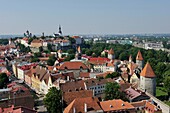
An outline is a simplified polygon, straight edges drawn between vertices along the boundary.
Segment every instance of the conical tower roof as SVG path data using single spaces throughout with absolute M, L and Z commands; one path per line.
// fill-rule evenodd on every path
M 142 54 L 141 53 L 139 49 L 137 56 L 136 55 L 136 60 L 143 60 Z
M 156 77 L 156 76 L 152 68 L 148 62 L 147 63 L 140 74 L 142 76 L 148 78 L 152 78 Z
M 112 54 L 113 56 L 114 52 L 112 48 L 108 51 L 108 54 Z

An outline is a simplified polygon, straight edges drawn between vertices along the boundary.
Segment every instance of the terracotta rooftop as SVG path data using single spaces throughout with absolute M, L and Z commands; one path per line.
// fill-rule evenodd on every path
M 78 77 L 85 78 L 90 78 L 90 73 L 88 72 L 80 72 L 80 76 Z
M 71 81 L 64 84 L 61 84 L 61 87 L 60 87 L 63 93 L 64 92 L 70 92 L 74 91 L 85 90 L 84 81 L 82 80 L 78 81 Z
M 113 82 L 114 80 L 110 78 L 106 79 L 102 79 L 100 80 L 92 78 L 92 79 L 85 80 L 85 83 L 87 87 L 89 87 L 99 85 L 105 84 L 109 82 Z
M 34 39 L 31 43 L 42 43 L 44 41 L 39 39 Z
M 108 51 L 108 54 L 112 54 L 113 56 L 114 52 L 112 48 Z
M 74 99 L 79 98 L 92 97 L 93 95 L 93 91 L 89 90 L 81 90 L 81 91 L 67 92 L 63 93 L 63 98 L 66 105 L 69 105 Z
M 122 101 L 121 99 L 117 99 L 115 100 L 111 100 L 100 102 L 101 108 L 102 108 L 104 112 L 115 111 L 120 111 L 123 110 L 121 111 L 126 110 L 135 110 L 134 105 L 133 107 L 130 103 Z
M 136 55 L 136 60 L 143 60 L 142 54 L 141 53 L 139 49 L 137 56 Z
M 11 107 L 5 108 L 1 108 L 0 106 L 0 113 L 38 113 L 34 110 L 26 107 L 21 106 L 15 107 L 12 105 Z
M 143 101 L 133 102 L 130 104 L 133 105 L 135 107 L 145 107 L 146 101 L 147 100 L 141 100 Z
M 145 110 L 149 111 L 151 113 L 155 113 L 156 111 L 160 111 L 162 110 L 150 102 L 148 101 L 147 101 L 145 106 Z
M 82 69 L 88 69 L 88 68 L 84 63 L 80 62 L 76 62 L 78 61 L 74 62 L 64 62 L 59 68 L 59 70 L 66 70 L 64 69 L 73 70 L 80 69 L 82 66 Z
M 104 73 L 100 73 L 96 75 L 97 78 L 101 77 L 105 78 L 107 75 L 113 73 L 111 72 L 106 72 Z
M 64 113 L 73 113 L 74 109 L 76 112 L 77 113 L 86 113 L 85 110 L 85 103 L 87 106 L 87 110 L 86 108 L 87 112 L 91 111 L 95 112 L 101 110 L 102 112 L 102 110 L 98 103 L 99 101 L 97 98 L 89 97 L 85 98 L 77 98 L 74 100 L 65 108 Z
M 72 36 L 72 38 L 81 38 L 78 36 Z
M 111 60 L 107 58 L 98 57 L 94 57 L 96 58 L 89 58 L 88 61 L 89 63 L 96 64 L 104 64 L 109 62 Z
M 156 76 L 152 68 L 148 62 L 147 63 L 140 74 L 142 76 L 148 78 L 152 78 L 156 77 Z

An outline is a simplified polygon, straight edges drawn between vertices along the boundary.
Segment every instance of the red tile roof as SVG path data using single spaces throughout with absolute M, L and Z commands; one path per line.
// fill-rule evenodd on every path
M 156 77 L 156 76 L 152 68 L 148 62 L 147 63 L 140 74 L 141 76 L 149 78 L 153 78 Z
M 97 78 L 101 77 L 105 78 L 107 75 L 113 73 L 111 72 L 106 72 L 104 73 L 100 73 L 96 75 Z
M 63 93 L 64 92 L 69 92 L 74 91 L 85 90 L 84 81 L 82 80 L 78 80 L 80 81 L 71 81 L 64 84 L 61 84 L 61 87 L 60 87 Z
M 136 55 L 136 60 L 143 60 L 142 54 L 141 53 L 139 49 L 137 56 Z
M 81 90 L 81 91 L 67 92 L 63 93 L 63 98 L 66 105 L 69 105 L 74 99 L 79 98 L 92 97 L 93 95 L 93 91 L 89 90 Z
M 78 36 L 72 36 L 72 38 L 81 38 Z
M 84 63 L 80 62 L 64 62 L 59 68 L 59 70 L 66 70 L 64 69 L 73 70 L 79 70 L 82 66 L 82 69 L 88 69 L 88 68 Z
M 12 105 L 11 107 L 5 108 L 0 108 L 0 113 L 36 113 L 38 112 L 34 110 L 26 107 L 20 106 L 15 107 Z
M 88 72 L 80 72 L 80 76 L 78 77 L 85 78 L 90 78 L 90 73 Z
M 110 60 L 111 59 L 100 57 L 97 57 L 93 58 L 89 58 L 88 61 L 89 63 L 96 64 L 104 64 L 109 62 Z
M 154 113 L 158 111 L 160 111 L 162 110 L 150 102 L 148 101 L 147 101 L 145 106 L 145 110 L 148 111 L 150 112 L 148 113 Z
M 28 38 L 26 37 L 25 36 L 22 40 L 28 41 Z
M 73 112 L 75 108 L 76 113 L 85 113 L 85 103 L 87 106 L 87 112 L 91 111 L 95 111 L 93 112 L 100 110 L 102 110 L 98 103 L 99 102 L 97 98 L 89 97 L 85 98 L 77 98 L 74 100 L 65 108 L 64 113 L 73 113 Z
M 87 87 L 95 86 L 98 85 L 105 84 L 109 82 L 114 82 L 114 80 L 110 78 L 106 79 L 102 79 L 100 80 L 92 78 L 92 79 L 85 80 L 85 83 Z
M 102 108 L 104 112 L 116 111 L 120 111 L 123 110 L 121 111 L 126 110 L 135 110 L 134 105 L 133 107 L 130 103 L 122 101 L 121 99 L 116 99 L 118 100 L 111 100 L 100 102 L 101 108 Z

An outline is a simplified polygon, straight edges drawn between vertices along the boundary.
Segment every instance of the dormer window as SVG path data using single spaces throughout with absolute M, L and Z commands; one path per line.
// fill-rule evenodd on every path
M 81 67 L 80 65 L 80 71 L 84 70 L 83 69 L 82 65 Z
M 66 67 L 64 67 L 64 68 L 66 72 L 68 68 Z

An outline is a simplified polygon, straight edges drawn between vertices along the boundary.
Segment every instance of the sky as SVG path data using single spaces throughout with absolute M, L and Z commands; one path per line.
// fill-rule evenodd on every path
M 58 30 L 60 24 L 64 35 L 79 34 L 133 34 L 156 33 L 170 33 L 170 0 L 0 0 L 0 35 L 15 34 L 23 34 L 27 29 L 34 34 L 40 34 L 43 32 L 47 35 L 52 35 L 55 31 L 55 34 Z

